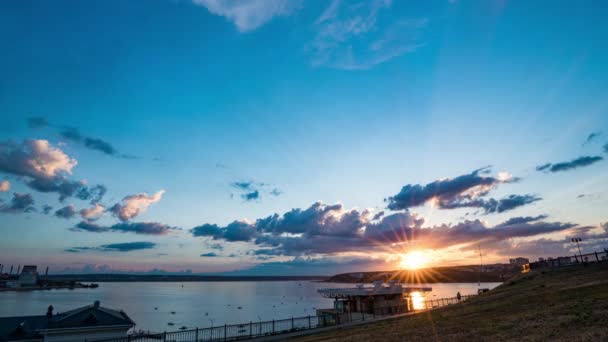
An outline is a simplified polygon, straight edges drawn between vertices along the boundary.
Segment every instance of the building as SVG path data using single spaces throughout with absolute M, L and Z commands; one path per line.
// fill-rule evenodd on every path
M 33 265 L 24 265 L 24 266 L 19 276 L 18 280 L 21 287 L 30 287 L 35 286 L 37 285 L 38 277 L 37 266 Z
M 24 341 L 33 342 L 71 342 L 100 339 L 126 337 L 128 331 L 136 324 L 123 312 L 101 307 L 98 300 L 93 304 L 62 313 L 54 315 L 51 306 L 46 315 L 14 317 L 0 317 L 0 342 Z
M 520 267 L 526 264 L 529 264 L 529 259 L 521 257 L 520 257 L 513 259 L 509 259 L 509 264 L 513 266 L 517 266 Z
M 321 309 L 317 310 L 317 316 L 328 316 L 332 319 L 341 320 L 352 318 L 353 314 L 360 316 L 364 318 L 368 315 L 374 316 L 385 315 L 392 315 L 424 308 L 424 300 L 421 294 L 425 292 L 430 292 L 433 288 L 425 287 L 406 287 L 393 281 L 385 284 L 381 281 L 376 281 L 372 286 L 358 285 L 354 288 L 345 288 L 319 289 L 318 291 L 323 297 L 335 299 L 333 309 Z

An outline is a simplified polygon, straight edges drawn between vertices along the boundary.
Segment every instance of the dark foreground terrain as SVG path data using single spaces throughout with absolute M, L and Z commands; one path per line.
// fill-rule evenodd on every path
M 583 266 L 573 266 L 557 270 L 535 271 L 525 274 L 516 275 L 494 290 L 486 294 L 459 304 L 421 313 L 413 316 L 399 318 L 347 328 L 338 329 L 330 332 L 298 338 L 298 341 L 608 341 L 608 263 Z

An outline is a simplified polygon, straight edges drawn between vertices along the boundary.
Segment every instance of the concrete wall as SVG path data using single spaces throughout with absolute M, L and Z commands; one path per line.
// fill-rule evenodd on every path
M 50 333 L 45 336 L 44 342 L 82 342 L 86 340 L 93 340 L 102 339 L 117 338 L 126 337 L 128 328 L 124 328 L 120 329 L 110 328 L 112 329 L 102 329 L 82 331 L 74 331 L 59 333 Z

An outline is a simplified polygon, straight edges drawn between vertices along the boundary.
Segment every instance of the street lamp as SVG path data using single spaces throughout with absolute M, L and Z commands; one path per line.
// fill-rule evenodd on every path
M 579 242 L 583 241 L 582 240 L 581 238 L 575 237 L 576 238 L 571 238 L 571 242 L 576 243 L 579 251 L 579 255 L 581 256 L 581 263 L 583 259 L 582 253 L 581 251 Z

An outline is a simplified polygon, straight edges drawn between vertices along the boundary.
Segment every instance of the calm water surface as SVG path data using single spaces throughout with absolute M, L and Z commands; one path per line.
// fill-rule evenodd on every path
M 66 311 L 80 306 L 91 304 L 98 299 L 104 307 L 124 310 L 137 324 L 136 329 L 155 331 L 176 330 L 183 325 L 190 328 L 263 320 L 281 319 L 311 315 L 315 315 L 315 308 L 332 308 L 332 300 L 323 298 L 315 291 L 320 288 L 339 287 L 354 287 L 356 284 L 343 284 L 300 281 L 279 281 L 275 282 L 175 282 L 99 283 L 99 289 L 56 290 L 20 292 L 0 292 L 0 316 L 37 315 L 45 315 L 48 305 L 53 305 L 56 312 Z M 427 299 L 454 297 L 459 290 L 463 294 L 477 294 L 478 283 L 440 283 L 428 285 L 434 290 L 426 295 Z M 482 283 L 481 288 L 494 288 L 501 283 Z M 167 326 L 170 321 L 175 326 Z

